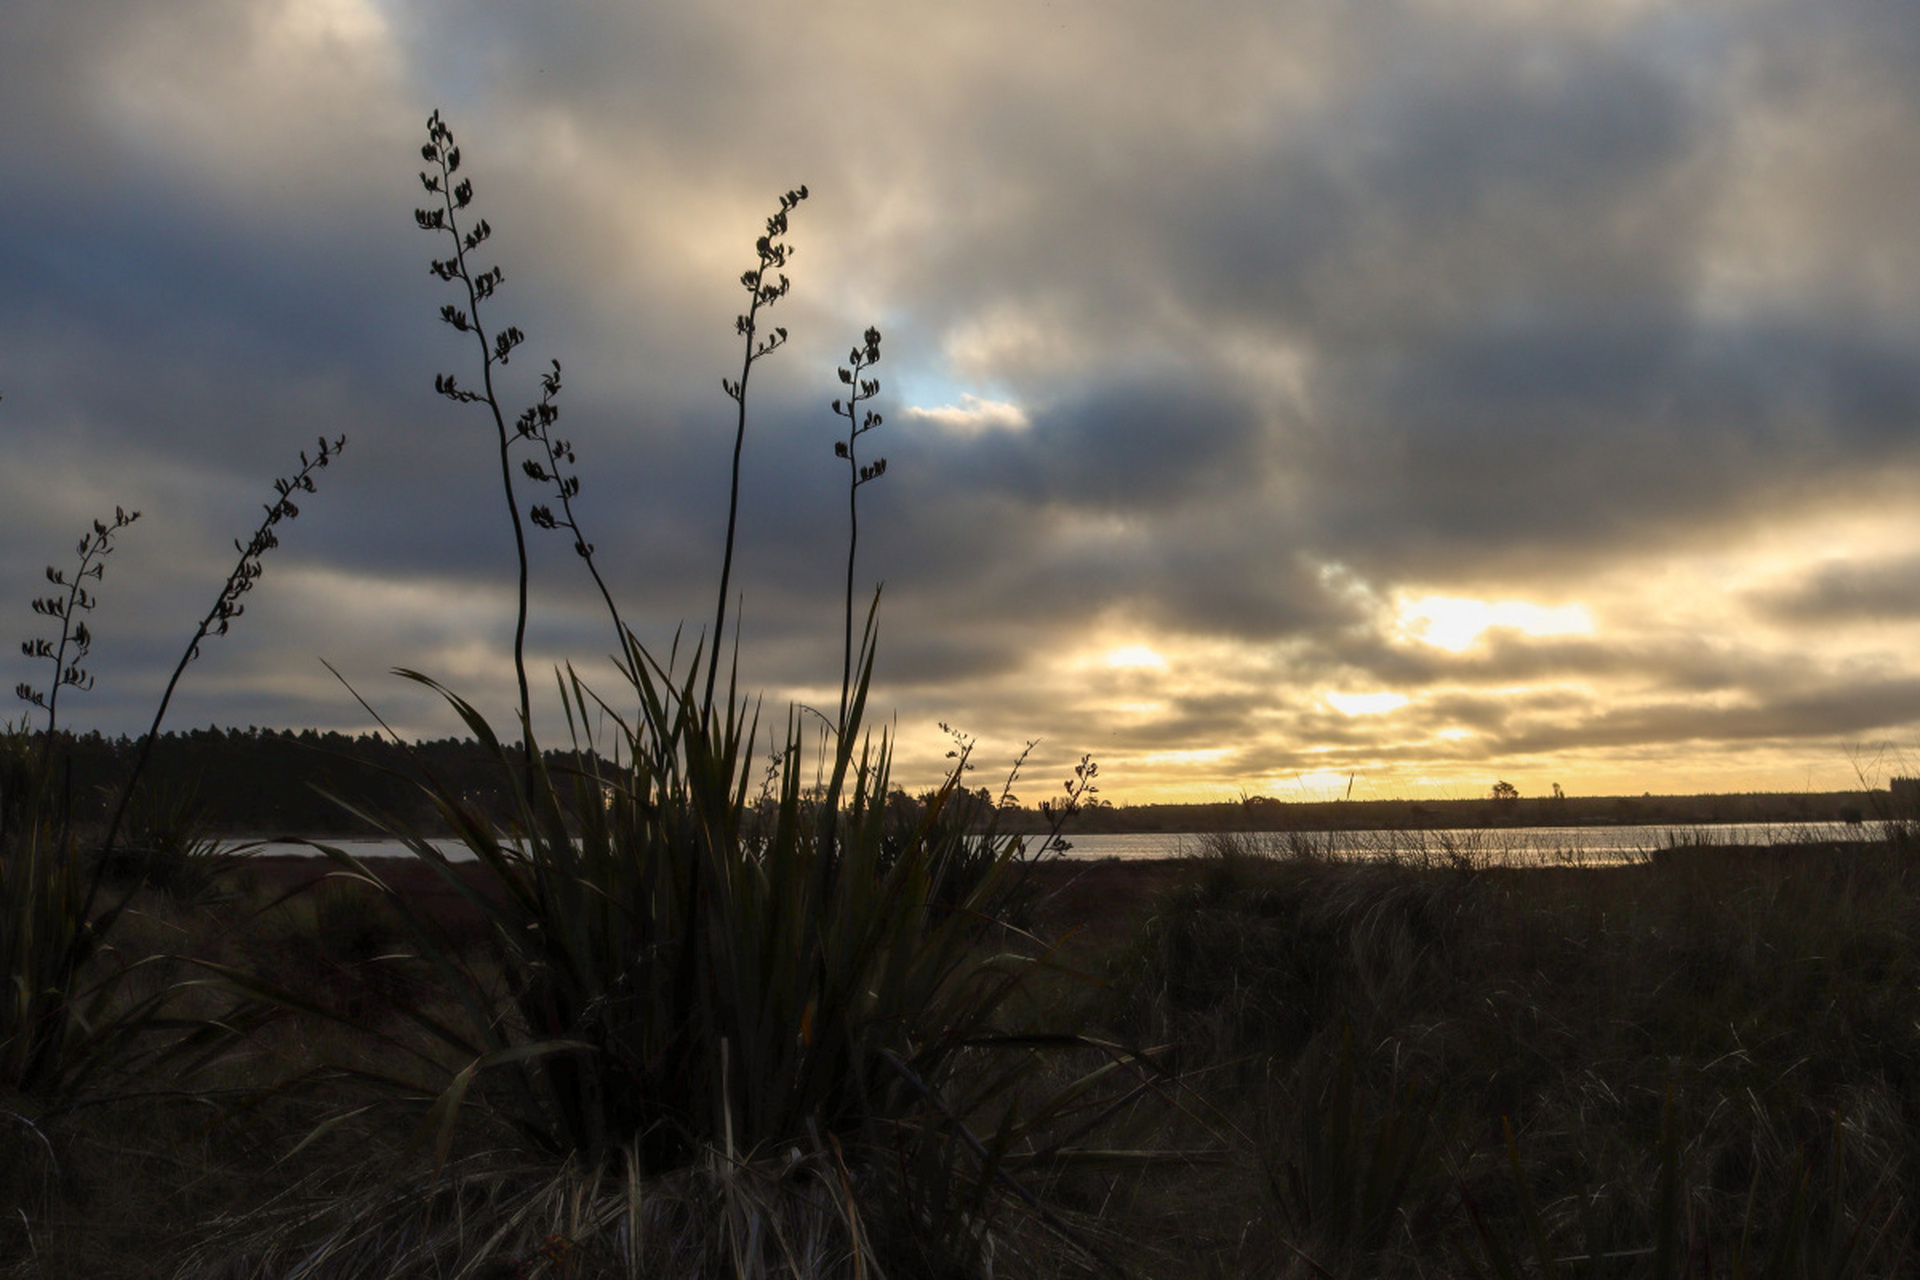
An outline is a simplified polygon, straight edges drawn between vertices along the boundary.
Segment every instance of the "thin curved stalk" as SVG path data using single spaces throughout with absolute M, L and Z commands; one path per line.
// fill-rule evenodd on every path
M 147 763 L 174 692 L 188 665 L 199 655 L 201 643 L 211 635 L 225 635 L 233 621 L 244 612 L 242 597 L 253 588 L 263 571 L 261 562 L 266 552 L 279 545 L 274 529 L 281 521 L 296 518 L 300 510 L 291 499 L 291 494 L 316 492 L 314 473 L 328 466 L 343 449 L 347 438 L 343 435 L 330 442 L 320 437 L 317 452 L 311 459 L 304 450 L 300 453 L 302 468 L 290 478 L 275 479 L 276 501 L 266 507 L 266 515 L 247 544 L 234 543 L 241 555 L 209 612 L 203 617 L 170 676 L 140 746 L 132 771 L 123 783 L 95 872 L 95 883 L 113 847 L 132 796 Z M 91 886 L 87 898 L 90 907 L 95 895 Z

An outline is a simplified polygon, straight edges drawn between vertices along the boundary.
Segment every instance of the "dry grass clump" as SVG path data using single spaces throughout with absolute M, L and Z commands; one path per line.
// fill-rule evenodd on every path
M 631 1161 L 617 1167 L 569 1159 L 557 1166 L 495 1151 L 453 1161 L 435 1177 L 416 1172 L 372 1183 L 335 1169 L 287 1188 L 265 1205 L 210 1222 L 173 1274 L 210 1280 L 254 1280 L 293 1275 L 319 1280 L 485 1280 L 545 1276 L 584 1280 L 697 1280 L 720 1275 L 752 1280 L 839 1280 L 865 1276 L 943 1277 L 975 1274 L 974 1254 L 1001 1260 L 997 1273 L 1019 1273 L 1059 1252 L 1019 1221 L 980 1217 L 965 1224 L 969 1248 L 941 1254 L 896 1220 L 909 1207 L 889 1200 L 834 1153 L 807 1155 L 792 1147 L 781 1153 L 731 1154 L 713 1149 L 671 1174 L 648 1177 Z
M 792 1152 L 785 1158 L 738 1159 L 714 1151 L 672 1175 L 645 1179 L 636 1168 L 567 1160 L 558 1166 L 493 1152 L 455 1161 L 435 1176 L 417 1172 L 369 1183 L 334 1170 L 290 1188 L 264 1207 L 212 1224 L 207 1238 L 184 1259 L 179 1275 L 242 1280 L 290 1275 L 358 1280 L 491 1280 L 525 1276 L 693 1278 L 721 1274 L 760 1279 L 873 1275 L 873 1248 L 846 1172 Z

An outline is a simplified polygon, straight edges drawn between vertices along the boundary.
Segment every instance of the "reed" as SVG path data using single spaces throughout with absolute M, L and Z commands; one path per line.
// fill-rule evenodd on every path
M 273 481 L 275 501 L 263 504 L 264 516 L 247 541 L 233 543 L 240 555 L 207 613 L 201 618 L 165 684 L 126 781 L 122 783 L 101 849 L 103 856 L 112 854 L 119 831 L 138 788 L 172 698 L 189 665 L 200 656 L 202 644 L 211 637 L 224 636 L 245 610 L 245 598 L 263 576 L 265 555 L 279 546 L 278 527 L 299 517 L 300 507 L 296 496 L 317 493 L 317 474 L 329 467 L 345 448 L 347 438 L 343 434 L 331 440 L 319 437 L 313 455 L 300 451 L 300 468 Z

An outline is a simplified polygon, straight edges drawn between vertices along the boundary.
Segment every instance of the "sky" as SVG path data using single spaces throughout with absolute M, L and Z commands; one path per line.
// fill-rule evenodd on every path
M 499 379 L 509 413 L 534 402 L 549 359 L 563 365 L 559 431 L 579 458 L 578 516 L 629 624 L 661 655 L 711 629 L 726 520 L 743 271 L 782 191 L 807 184 L 789 231 L 791 292 L 766 316 L 790 335 L 751 377 L 735 587 L 741 683 L 763 697 L 763 724 L 837 704 L 848 535 L 847 463 L 835 458 L 837 370 L 869 324 L 883 332 L 878 427 L 858 447 L 889 470 L 859 491 L 858 607 L 883 583 L 872 703 L 910 786 L 938 776 L 955 730 L 973 743 L 974 784 L 997 788 L 1031 741 L 1015 794 L 1041 800 L 1090 752 L 1109 802 L 1479 796 L 1503 778 L 1527 795 L 1842 789 L 1920 768 L 1920 17 L 1911 0 L 968 0 L 503 3 L 498 0 L 10 0 L 0 64 L 0 606 L 20 639 L 53 634 L 29 606 L 94 519 L 137 508 L 97 583 L 91 689 L 61 695 L 64 724 L 135 734 L 283 476 L 320 437 L 347 436 L 226 636 L 205 643 L 166 723 L 368 729 L 367 704 L 408 738 L 459 731 L 444 701 L 391 671 L 418 669 L 510 725 L 515 558 L 490 418 L 434 394 L 435 374 L 480 380 L 473 341 L 437 319 L 456 293 L 427 270 L 448 245 L 415 226 L 428 113 L 452 126 L 504 282 L 483 318 L 528 336 Z M 529 652 L 543 737 L 564 735 L 552 673 L 567 663 L 617 705 L 611 623 L 563 534 L 535 532 Z M 11 656 L 11 680 L 46 688 L 51 664 Z

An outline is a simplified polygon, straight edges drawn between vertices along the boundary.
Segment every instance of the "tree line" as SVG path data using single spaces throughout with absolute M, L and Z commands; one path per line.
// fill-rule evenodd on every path
M 191 811 L 196 826 L 209 833 L 228 835 L 350 836 L 379 834 L 380 827 L 344 804 L 426 832 L 438 829 L 438 818 L 421 782 L 430 779 L 504 823 L 511 815 L 511 781 L 501 776 L 498 759 L 475 740 L 449 738 L 404 744 L 378 734 L 208 727 L 160 735 L 140 784 L 137 806 L 150 813 Z M 58 800 L 80 826 L 102 823 L 139 750 L 139 739 L 95 733 L 58 733 L 53 748 L 53 782 Z M 572 767 L 576 756 L 569 752 L 546 752 L 548 764 L 559 771 Z M 0 804 L 13 799 L 6 795 L 13 770 L 0 777 Z

